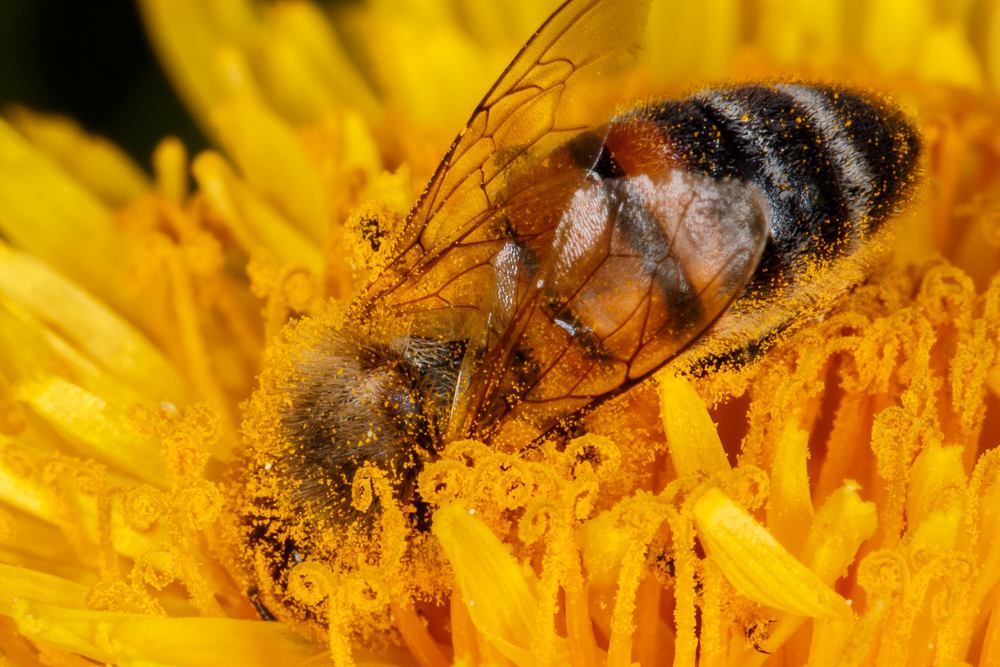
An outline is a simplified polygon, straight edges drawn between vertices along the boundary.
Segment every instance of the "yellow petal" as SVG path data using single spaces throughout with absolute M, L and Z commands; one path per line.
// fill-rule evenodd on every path
M 515 35 L 511 34 L 510 8 L 496 2 L 480 0 L 458 0 L 456 5 L 457 13 L 477 44 L 494 48 L 509 45 L 515 40 Z
M 323 276 L 323 260 L 319 247 L 285 220 L 234 174 L 229 165 L 221 155 L 212 151 L 205 151 L 195 159 L 192 168 L 202 192 L 214 212 L 229 226 L 240 245 L 249 252 L 263 251 L 288 264 L 305 266 L 316 276 Z
M 770 492 L 767 513 L 767 526 L 772 535 L 793 554 L 800 555 L 813 517 L 813 508 L 811 500 L 807 467 L 808 449 L 808 433 L 798 428 L 797 420 L 792 419 L 787 422 L 779 440 L 770 478 Z
M 913 69 L 917 61 L 931 25 L 933 13 L 933 5 L 929 0 L 873 0 L 868 5 L 865 21 L 863 40 L 865 52 L 884 72 L 891 74 Z
M 64 534 L 60 534 L 56 526 L 66 528 L 66 532 L 83 531 L 78 537 L 84 537 L 93 544 L 98 543 L 98 509 L 96 496 L 71 491 L 68 485 L 61 490 L 66 496 L 57 500 L 50 485 L 43 481 L 42 468 L 52 453 L 0 435 L 0 501 L 20 513 L 15 520 L 15 538 L 4 546 L 19 549 L 26 562 L 36 559 L 48 569 L 55 565 L 75 572 L 84 565 L 78 561 L 79 553 L 74 553 L 70 559 L 65 558 L 69 545 Z M 134 558 L 149 547 L 154 536 L 140 534 L 127 528 L 119 508 L 116 504 L 112 507 L 111 522 L 113 547 L 118 553 Z M 110 473 L 106 478 L 109 486 L 131 486 L 135 481 Z M 22 531 L 39 536 L 45 536 L 45 540 L 32 544 L 26 541 L 19 546 Z M 54 540 L 51 532 L 57 533 Z
M 51 158 L 68 174 L 106 204 L 113 207 L 124 206 L 151 189 L 150 179 L 136 163 L 121 149 L 105 138 L 89 134 L 74 121 L 64 116 L 36 113 L 22 107 L 16 107 L 8 113 L 12 124 L 43 152 Z
M 7 506 L 3 509 L 13 519 L 13 535 L 0 545 L 0 562 L 13 566 L 45 571 L 78 582 L 92 582 L 95 577 L 92 570 L 79 559 L 80 552 L 74 548 L 61 530 L 56 525 L 11 509 Z
M 853 561 L 862 543 L 874 535 L 877 525 L 877 511 L 875 503 L 862 501 L 859 494 L 860 486 L 855 482 L 849 480 L 829 497 L 817 514 L 809 531 L 803 559 L 822 582 L 831 586 L 838 578 L 845 575 L 848 567 Z
M 109 374 L 74 346 L 17 304 L 0 294 L 0 366 L 7 381 L 14 385 L 22 379 L 35 379 L 41 374 L 55 373 L 77 384 L 107 401 L 123 407 L 148 399 L 140 392 Z M 21 432 L 23 425 L 10 432 L 16 434 Z
M 312 2 L 282 2 L 266 6 L 267 31 L 260 41 L 254 67 L 266 95 L 279 112 L 292 122 L 316 121 L 339 105 L 349 104 L 371 120 L 378 118 L 381 113 L 381 104 L 344 49 L 321 9 Z
M 248 182 L 290 221 L 314 241 L 321 242 L 326 239 L 328 223 L 324 193 L 316 170 L 291 127 L 276 114 L 260 103 L 244 95 L 232 99 L 213 110 L 212 119 L 220 139 Z
M 27 577 L 18 577 L 10 588 L 14 590 L 18 601 L 2 600 L 0 606 L 11 609 L 5 613 L 13 616 L 21 633 L 35 642 L 82 655 L 102 663 L 143 665 L 160 664 L 178 667 L 246 667 L 295 666 L 321 652 L 317 645 L 296 635 L 291 629 L 280 623 L 217 618 L 174 618 L 115 612 L 90 611 L 35 601 L 25 595 L 38 592 L 28 587 Z
M 439 509 L 434 515 L 432 531 L 440 542 L 454 570 L 463 599 L 475 626 L 500 652 L 522 667 L 534 664 L 531 651 L 538 614 L 538 604 L 529 589 L 520 569 L 505 547 L 482 521 L 458 503 L 451 503 Z
M 129 265 L 132 255 L 130 247 L 116 226 L 111 212 L 95 197 L 67 176 L 7 124 L 0 120 L 0 230 L 6 240 L 30 253 L 134 321 L 144 322 L 145 309 L 125 292 Z
M 859 485 L 849 481 L 830 496 L 816 515 L 805 542 L 802 560 L 823 584 L 832 586 L 836 580 L 847 574 L 848 566 L 853 562 L 862 543 L 874 534 L 876 527 L 876 507 L 874 503 L 862 501 L 858 495 Z M 806 619 L 799 615 L 782 613 L 767 630 L 768 638 L 765 644 L 766 650 L 773 651 L 782 646 L 792 638 Z M 850 629 L 852 620 L 828 620 L 821 622 L 823 641 L 831 642 L 842 636 L 845 629 Z M 748 645 L 743 650 L 742 657 L 738 664 L 753 665 L 762 663 L 764 656 Z
M 465 30 L 471 34 L 477 44 L 484 46 L 488 52 L 498 52 L 507 56 L 507 60 L 560 5 L 559 0 L 460 0 L 455 4 L 455 15 Z
M 1000 581 L 1000 540 L 993 539 L 995 535 L 1000 534 L 1000 481 L 988 479 L 984 482 L 982 478 L 983 472 L 996 464 L 996 459 L 1000 457 L 1000 450 L 994 449 L 991 453 L 981 457 L 973 477 L 974 483 L 973 487 L 978 495 L 978 525 L 974 529 L 979 531 L 976 535 L 976 552 L 980 561 L 988 571 L 988 575 Z
M 188 196 L 188 158 L 187 151 L 183 143 L 177 137 L 167 137 L 160 141 L 154 150 L 152 160 L 156 181 L 156 188 L 160 195 L 178 206 L 182 206 Z
M 919 526 L 932 511 L 961 505 L 965 495 L 967 482 L 963 460 L 963 448 L 957 446 L 943 447 L 936 442 L 922 450 L 915 460 L 911 471 L 910 484 L 907 491 L 906 515 L 908 524 L 913 527 Z
M 703 81 L 705 77 L 721 77 L 729 74 L 731 62 L 739 44 L 737 37 L 740 29 L 742 13 L 739 0 L 708 0 L 700 3 L 682 2 L 653 2 L 643 44 L 647 56 L 644 60 L 656 73 L 657 78 L 672 82 L 686 82 Z M 662 39 L 663 34 L 670 34 L 672 39 Z
M 927 550 L 936 553 L 943 551 L 951 551 L 956 549 L 960 532 L 963 525 L 964 512 L 960 506 L 950 508 L 946 510 L 937 510 L 926 515 L 921 522 L 907 533 L 913 537 L 909 547 L 915 551 Z
M 979 568 L 970 597 L 970 608 L 979 609 L 982 602 L 1000 579 L 1000 541 L 995 538 L 1000 532 L 1000 485 L 995 478 L 984 480 L 984 473 L 990 475 L 989 471 L 996 463 L 1000 450 L 995 449 L 980 458 L 973 475 L 970 490 L 974 492 L 978 502 L 977 512 L 978 516 L 977 526 L 967 527 L 972 529 L 969 537 L 975 541 L 975 548 L 970 550 Z
M 1000 84 L 1000 12 L 994 5 L 994 9 L 990 17 L 988 31 L 986 62 L 987 71 L 989 75 L 990 80 L 995 90 Z
M 0 498 L 6 503 L 32 515 L 47 520 L 54 524 L 58 524 L 58 514 L 52 505 L 50 495 L 39 480 L 39 472 L 47 452 L 36 452 L 31 448 L 5 436 L 0 436 Z
M 301 125 L 314 123 L 337 107 L 340 98 L 329 88 L 315 70 L 307 55 L 303 53 L 292 37 L 287 35 L 277 34 L 262 41 L 254 62 L 254 70 L 269 104 L 286 119 L 295 124 Z
M 336 120 L 340 121 L 340 137 L 343 143 L 343 153 L 340 166 L 342 170 L 359 169 L 363 171 L 373 179 L 382 175 L 383 164 L 377 143 L 372 134 L 369 124 L 361 114 L 346 109 Z M 412 202 L 412 196 L 406 204 L 407 210 Z
M 765 0 L 761 3 L 760 32 L 759 42 L 766 52 L 779 63 L 828 62 L 838 56 L 842 46 L 843 36 L 841 28 L 843 24 L 843 4 L 835 0 Z
M 84 609 L 87 587 L 47 574 L 0 563 L 0 613 L 10 616 L 13 612 L 13 605 L 17 600 L 26 598 L 46 603 L 72 608 Z
M 84 351 L 91 360 L 109 374 L 118 378 L 157 403 L 166 400 L 182 404 L 187 402 L 188 392 L 183 379 L 161 352 L 150 343 L 140 332 L 103 304 L 31 256 L 15 251 L 0 241 L 0 292 L 62 334 L 78 349 Z
M 620 526 L 613 513 L 605 511 L 581 525 L 576 534 L 576 541 L 582 555 L 583 564 L 587 575 L 589 605 L 592 620 L 606 636 L 611 636 L 611 624 L 614 605 L 622 563 L 629 546 L 630 532 Z
M 928 32 L 918 62 L 918 73 L 928 81 L 938 81 L 947 84 L 971 88 L 980 88 L 983 84 L 983 77 L 978 58 L 969 40 L 964 24 L 956 21 L 942 26 L 937 26 Z
M 699 395 L 685 378 L 662 373 L 658 378 L 662 421 L 667 437 L 671 459 L 679 477 L 700 472 L 708 475 L 729 472 L 730 466 L 713 421 Z
M 748 514 L 732 502 L 719 489 L 711 489 L 694 504 L 694 515 L 699 537 L 708 554 L 715 560 L 726 577 L 738 592 L 755 602 L 797 615 L 822 618 L 851 618 L 851 611 L 845 600 L 831 589 L 803 564 L 792 556 L 762 527 Z
M 83 454 L 107 462 L 133 474 L 140 479 L 165 488 L 169 486 L 165 464 L 158 441 L 132 431 L 123 409 L 108 404 L 99 397 L 56 376 L 44 376 L 34 381 L 23 381 L 15 387 L 16 395 L 30 406 Z
M 986 387 L 992 392 L 994 396 L 1000 398 L 1000 368 L 994 368 L 987 373 L 986 380 Z
M 361 21 L 359 28 L 365 31 L 367 44 L 379 45 L 371 53 L 379 81 L 387 89 L 388 99 L 395 108 L 406 110 L 407 116 L 417 122 L 452 132 L 461 128 L 483 93 L 500 74 L 504 65 L 514 54 L 513 50 L 500 58 L 492 58 L 475 44 L 449 17 L 449 10 L 438 6 L 433 8 L 384 9 Z M 435 12 L 440 12 L 439 16 L 429 17 Z M 416 16 L 419 10 L 425 17 Z
M 319 8 L 308 2 L 287 2 L 262 7 L 246 0 L 214 0 L 207 2 L 184 0 L 143 0 L 140 4 L 148 31 L 160 58 L 184 100 L 207 132 L 214 134 L 213 112 L 238 90 L 259 92 L 285 119 L 294 123 L 313 123 L 339 105 L 350 104 L 373 119 L 381 112 L 380 103 L 351 60 Z
M 210 122 L 211 111 L 230 94 L 232 87 L 217 65 L 219 52 L 225 46 L 243 45 L 249 41 L 256 24 L 251 3 L 244 0 L 140 0 L 139 4 L 149 37 L 175 87 L 203 129 L 208 132 L 213 129 Z

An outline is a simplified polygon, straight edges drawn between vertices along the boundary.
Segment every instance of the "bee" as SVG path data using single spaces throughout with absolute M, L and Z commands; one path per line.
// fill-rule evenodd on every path
M 446 443 L 469 437 L 514 453 L 578 429 L 581 416 L 646 379 L 669 362 L 696 374 L 752 361 L 788 326 L 823 313 L 839 295 L 863 280 L 887 220 L 913 196 L 920 156 L 920 136 L 903 112 L 882 98 L 836 86 L 795 83 L 742 84 L 704 90 L 685 98 L 645 101 L 613 113 L 616 88 L 644 29 L 649 0 L 568 0 L 531 38 L 475 110 L 405 221 L 394 231 L 375 229 L 383 266 L 355 300 L 342 327 L 297 323 L 283 386 L 263 385 L 252 400 L 271 407 L 268 441 L 243 458 L 245 484 L 238 501 L 246 566 L 261 597 L 279 618 L 322 613 L 290 609 L 287 573 L 298 563 L 323 556 L 315 541 L 346 526 L 361 526 L 378 511 L 378 498 L 359 505 L 351 486 L 360 470 L 375 468 L 387 477 L 399 502 L 411 508 L 412 529 L 426 528 L 428 514 L 416 490 L 416 474 Z

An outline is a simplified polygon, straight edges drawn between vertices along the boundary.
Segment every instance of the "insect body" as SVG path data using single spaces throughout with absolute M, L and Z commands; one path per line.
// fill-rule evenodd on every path
M 424 521 L 414 483 L 421 465 L 447 441 L 469 437 L 514 451 L 571 425 L 578 416 L 641 381 L 670 361 L 697 372 L 748 360 L 773 336 L 800 318 L 820 313 L 843 291 L 864 278 L 865 256 L 887 218 L 911 195 L 919 154 L 918 134 L 900 111 L 879 98 L 836 87 L 795 84 L 742 85 L 703 91 L 687 98 L 639 104 L 611 117 L 602 92 L 641 34 L 648 3 L 619 0 L 569 0 L 532 38 L 476 110 L 401 229 L 382 245 L 387 265 L 355 300 L 346 326 L 333 330 L 301 323 L 293 338 L 285 385 L 263 387 L 254 400 L 275 405 L 274 437 L 249 457 L 240 509 L 256 582 L 280 618 L 288 570 L 302 559 L 322 558 L 313 537 L 372 515 L 378 502 L 359 505 L 351 490 L 357 471 L 373 465 L 386 474 L 401 501 L 414 505 L 414 523 Z

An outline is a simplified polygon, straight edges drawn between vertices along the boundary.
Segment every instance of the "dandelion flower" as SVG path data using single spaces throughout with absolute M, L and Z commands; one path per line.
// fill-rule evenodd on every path
M 869 280 L 844 296 L 830 313 L 783 336 L 754 364 L 701 375 L 677 363 L 586 417 L 586 434 L 523 456 L 473 440 L 454 440 L 415 476 L 428 524 L 418 529 L 378 466 L 360 466 L 350 479 L 350 509 L 375 517 L 363 531 L 322 530 L 299 537 L 325 558 L 308 558 L 277 543 L 254 551 L 234 509 L 246 496 L 278 498 L 287 492 L 268 457 L 281 439 L 282 384 L 304 344 L 343 324 L 352 293 L 381 270 L 368 225 L 397 222 L 405 216 L 475 103 L 555 3 L 483 1 L 337 3 L 326 12 L 303 0 L 139 0 L 146 27 L 169 76 L 215 148 L 193 156 L 173 137 L 159 143 L 148 176 L 116 147 L 65 119 L 16 107 L 0 123 L 0 665 L 465 665 L 686 666 L 1000 664 L 1000 474 L 1000 143 L 1000 78 L 1000 12 L 989 3 L 882 0 L 713 0 L 697 5 L 656 0 L 650 15 L 644 56 L 630 85 L 636 96 L 674 94 L 720 79 L 818 78 L 891 93 L 920 124 L 926 148 L 925 191 L 897 225 L 894 246 Z M 285 601 L 254 587 L 281 557 L 290 569 Z

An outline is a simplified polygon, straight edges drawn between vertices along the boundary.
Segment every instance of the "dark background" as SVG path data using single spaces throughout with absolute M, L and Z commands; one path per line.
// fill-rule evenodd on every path
M 135 0 L 0 0 L 0 109 L 11 103 L 21 103 L 33 109 L 70 115 L 90 131 L 106 136 L 122 147 L 148 172 L 151 152 L 160 139 L 169 134 L 179 136 L 193 153 L 207 146 L 207 142 L 187 113 L 159 65 L 146 38 Z

